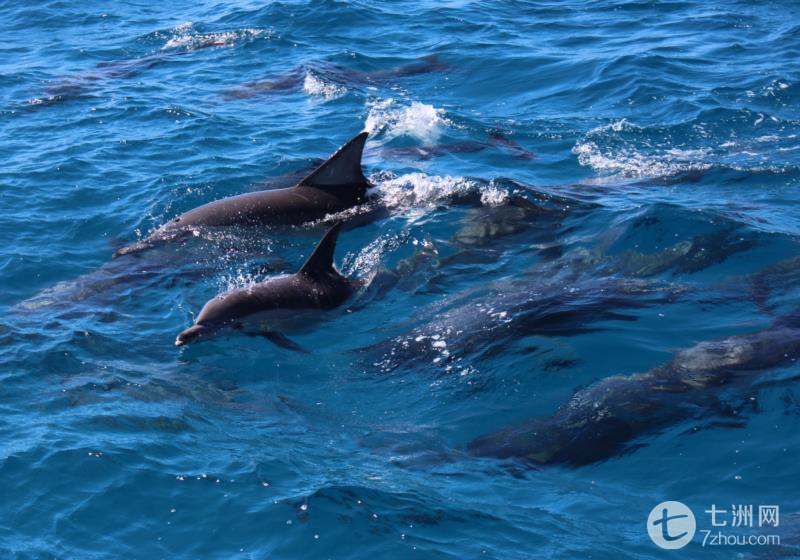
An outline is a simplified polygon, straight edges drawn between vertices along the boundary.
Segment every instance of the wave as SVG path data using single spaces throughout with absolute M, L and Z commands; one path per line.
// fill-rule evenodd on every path
M 339 97 L 343 95 L 347 92 L 347 88 L 341 85 L 328 81 L 311 71 L 307 69 L 303 82 L 303 89 L 308 95 L 322 97 L 326 100 L 331 100 Z
M 162 51 L 181 49 L 190 51 L 215 46 L 231 46 L 235 44 L 264 38 L 269 40 L 273 35 L 273 30 L 264 28 L 246 28 L 228 31 L 204 32 L 198 30 L 193 22 L 184 22 L 165 32 L 156 32 L 153 36 L 167 40 L 161 48 Z
M 702 113 L 695 119 L 667 127 L 641 126 L 623 118 L 589 130 L 572 148 L 572 153 L 577 156 L 579 164 L 602 174 L 613 174 L 625 177 L 661 177 L 690 172 L 704 172 L 714 168 L 730 169 L 737 171 L 787 173 L 796 171 L 798 167 L 791 154 L 800 148 L 800 122 L 787 121 L 762 112 L 717 109 Z
M 381 133 L 387 141 L 402 136 L 408 136 L 424 143 L 433 143 L 443 134 L 443 128 L 454 125 L 445 115 L 444 110 L 425 103 L 414 101 L 409 104 L 391 98 L 379 100 L 373 100 L 367 103 L 368 112 L 365 123 L 365 130 L 373 135 Z
M 430 175 L 420 172 L 399 175 L 382 174 L 376 184 L 376 194 L 384 207 L 394 210 L 414 210 L 424 213 L 441 203 L 465 197 L 476 198 L 483 205 L 489 206 L 500 205 L 508 199 L 511 191 L 495 182 L 489 182 L 458 176 L 444 176 Z

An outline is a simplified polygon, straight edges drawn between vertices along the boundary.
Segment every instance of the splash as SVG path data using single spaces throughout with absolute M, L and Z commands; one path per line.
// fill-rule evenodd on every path
M 402 232 L 399 234 L 389 234 L 383 235 L 375 239 L 354 255 L 350 254 L 345 258 L 342 269 L 348 277 L 357 277 L 365 281 L 365 285 L 369 285 L 379 271 L 384 259 L 384 256 L 396 250 L 406 243 L 408 236 L 408 232 Z
M 453 176 L 437 176 L 416 172 L 393 177 L 376 182 L 377 195 L 384 206 L 391 209 L 406 209 L 417 208 L 424 209 L 459 195 L 477 192 L 479 186 L 477 182 L 463 177 Z
M 577 156 L 580 165 L 590 167 L 600 173 L 617 174 L 627 177 L 663 177 L 691 171 L 704 171 L 710 168 L 711 164 L 704 160 L 711 154 L 710 148 L 681 149 L 659 142 L 654 142 L 649 137 L 646 129 L 629 122 L 625 118 L 593 129 L 588 132 L 582 141 L 577 142 L 571 152 Z
M 602 149 L 596 142 L 586 142 L 577 144 L 571 152 L 576 155 L 581 165 L 590 167 L 596 171 L 603 173 L 619 174 L 628 177 L 658 177 L 669 176 L 684 172 L 695 171 L 705 171 L 711 167 L 710 163 L 699 162 L 692 156 L 703 156 L 708 155 L 710 151 L 704 149 L 694 150 L 671 150 L 656 154 L 646 154 L 635 150 L 627 151 L 610 151 Z
M 220 288 L 220 293 L 226 293 L 235 290 L 250 287 L 264 280 L 260 275 L 255 274 L 246 267 L 241 267 L 227 274 L 221 275 L 218 280 L 218 284 Z
M 335 99 L 346 93 L 347 89 L 340 85 L 334 83 L 328 82 L 311 72 L 307 70 L 303 83 L 303 90 L 309 95 L 322 97 L 327 100 Z
M 172 36 L 161 49 L 162 51 L 178 49 L 195 50 L 215 46 L 230 46 L 241 41 L 253 40 L 263 37 L 269 38 L 272 32 L 268 29 L 256 28 L 247 28 L 239 30 L 222 32 L 200 33 L 195 30 L 193 22 L 186 22 L 175 27 L 172 31 Z
M 461 199 L 474 196 L 482 204 L 488 206 L 500 205 L 506 202 L 511 193 L 505 188 L 493 183 L 486 183 L 460 176 L 439 176 L 416 172 L 396 176 L 392 174 L 379 174 L 370 177 L 371 182 L 376 185 L 375 194 L 380 205 L 391 210 L 410 213 L 412 218 L 424 215 L 432 208 L 455 199 Z
M 711 111 L 697 119 L 667 127 L 642 127 L 623 119 L 590 130 L 572 149 L 580 164 L 607 175 L 640 178 L 666 177 L 684 173 L 704 172 L 715 167 L 750 172 L 786 172 L 797 168 L 791 157 L 779 158 L 775 154 L 793 150 L 797 145 L 798 129 L 795 123 L 781 120 L 772 115 L 743 109 L 734 111 Z
M 388 140 L 402 136 L 410 136 L 424 143 L 433 143 L 441 136 L 443 127 L 451 126 L 452 124 L 445 116 L 444 110 L 430 105 L 415 101 L 408 105 L 401 105 L 393 99 L 372 101 L 368 103 L 368 112 L 365 124 L 365 130 L 371 134 L 383 132 Z
M 481 195 L 481 204 L 485 206 L 499 206 L 506 203 L 509 199 L 510 193 L 506 190 L 494 184 L 491 184 L 482 190 Z

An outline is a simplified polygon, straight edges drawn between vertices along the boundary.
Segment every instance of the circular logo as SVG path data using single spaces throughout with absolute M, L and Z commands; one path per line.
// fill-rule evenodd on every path
M 651 512 L 648 518 L 647 525 L 648 534 L 655 544 L 664 549 L 678 549 L 684 547 L 694 536 L 696 528 L 696 520 L 691 510 L 681 502 L 673 501 L 666 501 L 656 506 Z

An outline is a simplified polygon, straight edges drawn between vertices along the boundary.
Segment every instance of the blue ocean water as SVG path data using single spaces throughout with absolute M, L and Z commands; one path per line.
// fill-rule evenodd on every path
M 474 457 L 469 441 L 564 408 L 574 393 L 609 377 L 651 371 L 697 343 L 766 329 L 797 308 L 800 240 L 800 6 L 791 2 L 338 2 L 48 2 L 0 5 L 0 271 L 0 549 L 2 558 L 661 558 L 644 525 L 652 508 L 661 501 L 678 500 L 692 507 L 700 528 L 711 528 L 705 509 L 740 504 L 780 504 L 784 545 L 797 540 L 797 452 L 800 404 L 793 359 L 704 393 L 689 415 L 642 432 L 622 450 L 583 464 L 534 465 L 514 458 Z M 225 232 L 113 261 L 110 254 L 187 209 L 218 198 L 275 186 L 307 171 L 362 129 L 370 132 L 364 160 L 375 202 L 387 211 L 341 234 L 336 256 L 340 270 L 367 283 L 345 308 L 291 338 L 310 352 L 290 352 L 259 338 L 232 335 L 182 349 L 172 343 L 208 299 L 221 291 L 297 269 L 322 230 Z M 765 547 L 701 547 L 699 534 L 681 553 L 688 557 L 759 557 Z M 662 410 L 642 412 L 643 427 Z

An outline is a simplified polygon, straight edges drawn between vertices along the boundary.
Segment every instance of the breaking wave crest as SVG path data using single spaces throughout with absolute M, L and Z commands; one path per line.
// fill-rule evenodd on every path
M 445 176 L 429 175 L 419 172 L 400 175 L 389 174 L 380 180 L 375 180 L 377 194 L 382 205 L 389 209 L 396 210 L 409 210 L 414 209 L 423 213 L 430 208 L 451 200 L 472 195 L 478 196 L 481 203 L 488 206 L 502 204 L 507 198 L 509 194 L 507 190 L 491 182 L 484 182 L 469 178 L 458 176 Z
M 703 172 L 717 167 L 750 172 L 767 171 L 781 173 L 796 169 L 791 154 L 800 148 L 800 128 L 795 123 L 781 120 L 774 116 L 746 110 L 738 111 L 717 110 L 712 114 L 702 114 L 692 121 L 662 128 L 640 126 L 624 119 L 591 129 L 571 149 L 580 164 L 600 173 L 628 177 L 661 177 L 690 172 Z
M 322 97 L 326 100 L 334 99 L 344 95 L 347 91 L 346 87 L 325 80 L 311 71 L 306 71 L 303 83 L 303 90 L 309 95 L 318 97 Z
M 261 38 L 269 38 L 273 35 L 271 30 L 262 28 L 247 28 L 239 30 L 203 33 L 197 30 L 193 22 L 185 22 L 175 27 L 166 34 L 167 41 L 160 50 L 164 51 L 178 49 L 194 50 L 214 46 L 231 46 L 243 41 L 249 41 Z
M 375 100 L 368 103 L 368 112 L 365 123 L 365 130 L 371 134 L 384 133 L 387 140 L 403 136 L 411 137 L 423 143 L 435 142 L 442 135 L 442 129 L 453 124 L 446 116 L 443 109 L 416 101 L 406 104 L 391 99 Z

